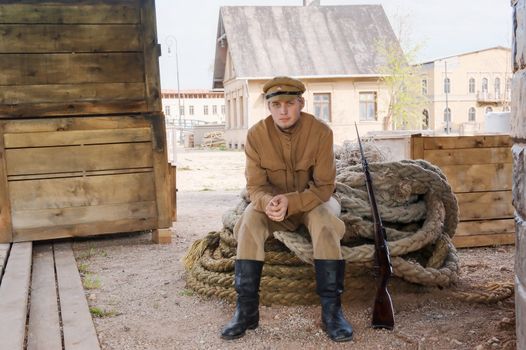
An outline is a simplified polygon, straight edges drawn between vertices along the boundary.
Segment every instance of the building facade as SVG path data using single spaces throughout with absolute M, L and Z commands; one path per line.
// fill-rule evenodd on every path
M 166 123 L 184 129 L 191 129 L 194 125 L 213 124 L 220 124 L 225 122 L 225 114 L 226 116 L 224 93 L 221 91 L 199 90 L 182 90 L 179 92 L 176 90 L 162 90 L 161 94 L 163 110 L 166 118 Z
M 429 129 L 439 133 L 465 133 L 491 131 L 485 129 L 485 115 L 489 112 L 510 111 L 511 89 L 511 56 L 510 49 L 502 47 L 496 47 L 443 58 L 428 62 L 422 64 L 422 94 L 428 97 L 428 103 L 423 111 L 424 129 Z

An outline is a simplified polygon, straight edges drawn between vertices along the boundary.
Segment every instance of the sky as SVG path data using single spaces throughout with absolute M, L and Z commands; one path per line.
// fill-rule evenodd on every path
M 416 56 L 417 62 L 426 62 L 434 59 L 497 46 L 511 47 L 512 8 L 508 0 L 370 0 L 321 0 L 321 5 L 381 4 L 396 33 L 401 21 L 407 29 L 405 37 L 411 45 L 418 44 L 421 48 Z M 162 56 L 160 58 L 161 89 L 211 89 L 219 9 L 222 6 L 301 6 L 304 0 L 156 0 L 157 31 L 158 41 L 161 45 Z

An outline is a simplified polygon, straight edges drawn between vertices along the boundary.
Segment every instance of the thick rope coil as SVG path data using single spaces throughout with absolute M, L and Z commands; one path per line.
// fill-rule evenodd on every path
M 425 161 L 404 160 L 399 162 L 369 164 L 381 217 L 385 226 L 394 275 L 405 281 L 426 286 L 448 287 L 457 282 L 459 269 L 458 255 L 451 241 L 458 222 L 458 204 L 449 184 L 440 169 Z M 357 290 L 369 291 L 373 282 L 370 271 L 374 264 L 374 238 L 370 207 L 361 165 L 348 165 L 357 163 L 343 158 L 337 160 L 337 180 L 335 197 L 342 206 L 340 218 L 346 223 L 346 232 L 342 242 L 342 253 L 349 266 L 347 270 L 346 287 L 351 289 L 351 294 Z M 273 236 L 265 244 L 265 261 L 261 282 L 261 303 L 266 304 L 310 304 L 319 300 L 315 292 L 312 245 L 304 229 L 300 228 L 297 232 L 274 231 Z M 188 273 L 186 285 L 200 294 L 234 301 L 233 273 L 237 243 L 232 233 L 234 226 L 249 203 L 248 194 L 244 190 L 241 195 L 242 199 L 236 207 L 223 213 L 223 230 L 211 233 L 194 243 L 183 260 Z M 457 297 L 476 302 L 493 302 L 509 296 L 509 288 L 501 286 L 478 290 L 474 293 L 466 291 L 455 291 Z

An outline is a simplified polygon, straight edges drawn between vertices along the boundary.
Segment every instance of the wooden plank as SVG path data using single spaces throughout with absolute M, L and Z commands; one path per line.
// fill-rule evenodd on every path
M 477 135 L 473 136 L 445 136 L 441 137 L 433 136 L 423 138 L 423 146 L 425 150 L 438 149 L 450 149 L 473 148 L 502 147 L 512 148 L 511 147 L 513 143 L 509 135 Z
M 88 53 L 68 54 L 64 53 L 50 54 L 15 54 L 3 55 L 0 61 L 0 85 L 24 85 L 57 84 L 108 83 L 144 82 L 144 67 L 143 56 L 141 52 L 115 52 L 113 53 Z
M 459 218 L 462 222 L 464 220 L 483 219 L 512 218 L 514 213 L 514 208 L 512 204 L 512 195 L 511 191 L 493 191 L 491 192 L 459 193 L 456 195 L 458 200 L 460 213 Z
M 130 25 L 93 24 L 89 25 L 81 24 L 34 24 L 30 25 L 24 24 L 0 24 L 0 53 L 55 53 L 64 52 L 68 53 L 103 52 L 141 51 L 142 49 L 139 45 L 139 25 L 134 24 Z
M 511 148 L 505 147 L 499 148 L 479 148 L 459 149 L 437 150 L 424 150 L 424 159 L 438 166 L 447 165 L 460 165 L 485 164 L 512 163 L 512 157 Z
M 123 113 L 124 110 L 127 113 L 141 113 L 147 111 L 147 103 L 143 100 L 138 101 L 130 100 L 125 100 L 103 101 L 102 100 L 91 102 L 76 102 L 67 104 L 61 103 L 45 103 L 33 104 L 29 103 L 12 105 L 0 104 L 0 119 L 5 118 L 24 117 L 39 118 L 51 116 L 73 116 L 78 115 L 82 116 L 90 114 L 100 114 Z
M 152 231 L 152 241 L 158 244 L 170 244 L 172 240 L 171 237 L 171 230 L 167 228 L 163 229 L 156 229 Z
M 172 216 L 172 221 L 177 221 L 177 184 L 176 180 L 177 174 L 177 168 L 175 165 L 171 165 L 173 166 L 170 166 L 171 172 L 170 176 L 172 181 L 171 186 L 171 196 Z
M 7 168 L 8 175 L 38 174 L 49 173 L 96 170 L 121 169 L 129 168 L 152 167 L 152 154 L 151 143 L 143 143 L 114 144 L 56 147 L 34 148 L 10 149 L 6 150 Z
M 10 105 L 18 105 L 26 104 L 29 106 L 38 106 L 44 104 L 63 103 L 63 104 L 84 102 L 89 103 L 109 101 L 115 100 L 124 102 L 129 101 L 139 101 L 145 99 L 145 90 L 143 81 L 138 83 L 95 83 L 73 84 L 53 84 L 31 85 L 12 85 L 7 88 L 0 89 L 0 103 Z M 3 110 L 8 111 L 5 107 Z
M 156 198 L 158 218 L 159 219 L 158 228 L 167 228 L 172 226 L 171 199 L 170 192 L 171 178 L 169 175 L 166 142 L 166 134 L 164 116 L 161 114 L 156 116 L 152 116 L 152 144 L 157 145 L 153 152 L 153 158 L 155 178 Z
M 42 132 L 53 131 L 87 130 L 104 129 L 117 129 L 135 127 L 150 127 L 151 122 L 143 115 L 103 116 L 93 116 L 82 118 L 61 117 L 57 118 L 25 119 L 11 120 L 3 122 L 4 132 L 9 133 Z
M 84 177 L 99 176 L 110 175 L 129 174 L 144 173 L 153 172 L 153 168 L 148 167 L 146 168 L 139 168 L 117 169 L 113 170 L 91 171 L 86 171 L 68 172 L 56 174 L 48 174 L 26 175 L 16 175 L 8 176 L 8 181 L 11 183 L 15 181 L 35 180 L 52 179 L 69 178 Z
M 1 282 L 1 277 L 3 273 L 5 265 L 6 265 L 7 259 L 11 245 L 12 244 L 6 243 L 1 243 L 0 246 L 0 280 Z
M 8 192 L 7 171 L 3 134 L 5 127 L 5 123 L 0 122 L 0 243 L 7 243 L 12 241 L 12 231 L 11 212 L 10 201 Z
M 107 221 L 101 221 L 84 224 L 62 225 L 39 228 L 19 229 L 14 232 L 13 237 L 14 242 L 31 240 L 31 241 L 73 237 L 83 237 L 103 234 L 140 231 L 155 229 L 157 226 L 157 217 L 142 219 L 127 219 Z
M 31 291 L 31 298 L 28 328 L 27 350 L 50 349 L 62 349 L 62 340 L 60 326 L 60 322 L 55 280 L 54 262 L 52 244 L 34 245 Z
M 2 341 L 2 348 L 13 350 L 23 349 L 25 338 L 27 310 L 30 278 L 31 272 L 31 264 L 32 242 L 13 243 L 0 288 L 0 338 Z
M 150 201 L 155 201 L 155 192 L 153 172 L 148 173 L 139 173 L 116 175 L 83 177 L 58 179 L 52 179 L 21 181 L 11 182 L 9 188 L 13 213 L 25 210 L 92 206 Z
M 514 244 L 515 234 L 510 232 L 509 234 L 487 235 L 483 235 L 461 236 L 454 236 L 452 240 L 456 248 L 474 247 L 489 246 L 509 244 Z
M 64 348 L 67 350 L 91 350 L 100 349 L 99 343 L 84 291 L 70 243 L 54 244 L 55 263 L 62 320 L 64 340 Z
M 515 223 L 514 219 L 498 219 L 496 220 L 487 220 L 465 221 L 459 222 L 455 233 L 455 237 L 459 236 L 482 235 L 490 235 L 508 233 L 515 233 Z
M 420 135 L 411 135 L 411 159 L 423 159 L 424 157 L 424 141 L 422 136 Z
M 93 1 L 90 5 L 89 1 L 75 4 L 71 2 L 68 4 L 65 0 L 61 5 L 60 1 L 54 1 L 42 5 L 40 1 L 26 1 L 16 0 L 9 4 L 4 4 L 9 1 L 4 0 L 0 7 L 0 23 L 47 23 L 51 24 L 102 23 L 112 24 L 131 23 L 140 23 L 140 14 L 137 0 L 132 1 L 130 0 L 124 1 L 114 0 L 110 3 L 104 3 Z
M 149 128 L 127 128 L 125 129 L 80 130 L 68 131 L 42 132 L 24 133 L 8 133 L 4 134 L 5 148 L 43 147 L 46 146 L 62 146 L 104 144 L 134 142 L 147 142 L 151 140 L 151 133 Z
M 464 192 L 487 191 L 496 191 L 511 190 L 512 186 L 512 164 L 481 164 L 479 165 L 464 165 L 440 166 L 453 190 L 456 193 Z
M 29 210 L 14 211 L 12 216 L 13 224 L 13 229 L 16 233 L 20 229 L 50 227 L 64 225 L 82 224 L 125 219 L 130 219 L 143 220 L 157 216 L 156 201 L 146 201 L 142 202 L 91 206 L 51 209 Z
M 142 41 L 144 56 L 144 75 L 148 108 L 150 112 L 162 112 L 160 80 L 159 65 L 158 59 L 160 55 L 160 47 L 157 42 L 156 20 L 155 11 L 155 4 L 154 0 L 143 0 L 141 5 L 142 35 Z

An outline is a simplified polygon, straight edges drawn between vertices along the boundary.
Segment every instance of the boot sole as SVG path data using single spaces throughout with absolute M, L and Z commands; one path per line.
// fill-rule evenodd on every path
M 225 340 L 233 340 L 238 339 L 242 337 L 247 333 L 245 331 L 237 335 L 229 336 L 225 335 L 221 335 L 221 338 Z M 257 328 L 259 324 L 258 321 L 257 323 L 250 325 L 247 328 L 247 330 L 253 330 Z
M 353 335 L 352 333 L 349 337 L 339 338 L 332 338 L 327 331 L 327 330 L 324 324 L 321 329 L 325 332 L 329 339 L 330 339 L 335 342 L 347 342 L 352 340 L 353 339 Z

